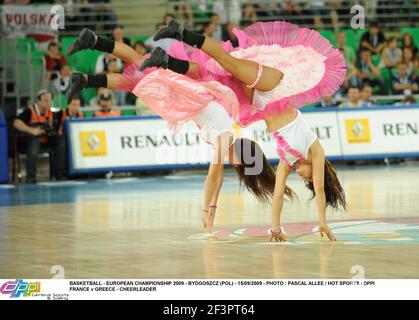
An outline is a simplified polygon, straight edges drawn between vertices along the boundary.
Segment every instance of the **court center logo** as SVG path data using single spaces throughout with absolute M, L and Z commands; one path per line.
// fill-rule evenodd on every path
M 14 281 L 8 281 L 4 283 L 3 284 L 0 288 L 0 292 L 1 294 L 10 295 L 10 298 L 19 298 L 20 296 L 27 297 L 31 297 L 33 294 L 42 292 L 41 291 L 41 283 L 39 282 L 26 282 L 22 280 L 18 280 Z
M 371 143 L 371 135 L 370 130 L 369 119 L 365 118 L 363 119 L 349 119 L 345 120 L 345 124 L 346 130 L 347 140 L 349 144 L 366 143 Z
M 106 131 L 80 131 L 80 139 L 82 154 L 85 157 L 90 157 L 107 156 L 108 154 L 107 148 Z

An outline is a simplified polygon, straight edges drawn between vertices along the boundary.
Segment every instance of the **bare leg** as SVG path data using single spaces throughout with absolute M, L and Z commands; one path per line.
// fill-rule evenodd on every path
M 115 42 L 115 47 L 112 53 L 112 55 L 113 55 L 119 58 L 126 64 L 131 64 L 143 59 L 143 57 L 136 52 L 133 48 L 124 43 L 119 42 Z
M 258 71 L 258 64 L 252 61 L 235 58 L 225 51 L 223 47 L 216 41 L 206 36 L 204 44 L 201 49 L 217 61 L 222 67 L 236 78 L 247 85 L 250 85 L 254 83 L 257 77 Z M 263 66 L 263 72 L 260 80 L 256 86 L 255 89 L 262 91 L 269 91 L 275 88 L 279 84 L 283 77 L 283 73 L 280 71 L 271 67 Z
M 121 87 L 121 82 L 123 81 L 123 77 L 122 74 L 114 73 L 110 73 L 108 74 L 107 75 L 107 88 L 112 89 L 117 89 Z

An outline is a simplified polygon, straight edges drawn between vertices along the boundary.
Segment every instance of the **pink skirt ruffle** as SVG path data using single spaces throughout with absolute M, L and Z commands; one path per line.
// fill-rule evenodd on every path
M 233 91 L 229 88 L 216 81 L 211 81 L 207 82 L 194 80 L 184 75 L 178 74 L 169 70 L 159 69 L 144 76 L 136 85 L 132 92 L 133 94 L 142 99 L 144 103 L 158 115 L 168 122 L 169 126 L 173 129 L 191 120 L 195 119 L 210 102 L 215 100 L 221 104 L 232 117 L 233 114 L 238 114 L 239 104 Z
M 122 80 L 118 84 L 116 89 L 121 91 L 132 92 L 132 91 L 138 83 L 141 80 L 148 74 L 158 69 L 156 68 L 148 68 L 143 72 L 139 70 L 141 66 L 144 61 L 148 56 L 143 59 L 139 60 L 134 63 L 127 65 L 122 74 Z
M 331 96 L 339 89 L 343 82 L 346 74 L 346 67 L 343 55 L 338 49 L 333 48 L 329 41 L 321 36 L 317 31 L 306 28 L 302 28 L 286 22 L 281 21 L 277 22 L 259 22 L 243 30 L 233 29 L 239 41 L 239 48 L 233 48 L 230 42 L 221 43 L 225 50 L 237 58 L 251 60 L 280 70 L 284 73 L 284 77 L 280 84 L 275 88 L 272 100 L 262 109 L 256 108 L 245 94 L 243 84 L 223 69 L 217 62 L 202 51 L 180 43 L 175 43 L 168 53 L 180 59 L 187 59 L 198 64 L 200 68 L 200 76 L 203 81 L 216 80 L 232 89 L 235 93 L 240 103 L 239 115 L 233 116 L 241 126 L 246 126 L 254 122 L 262 120 L 271 115 L 278 114 L 289 108 L 299 108 L 318 101 L 323 96 Z

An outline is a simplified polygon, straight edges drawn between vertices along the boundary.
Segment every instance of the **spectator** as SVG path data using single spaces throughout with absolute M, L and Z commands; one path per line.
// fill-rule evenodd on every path
M 334 102 L 334 98 L 331 96 L 323 96 L 320 101 L 315 107 L 318 108 L 322 108 L 335 107 L 337 106 L 335 100 Z
M 214 3 L 213 12 L 218 15 L 220 19 L 220 23 L 223 25 L 228 25 L 226 24 L 232 23 L 239 26 L 242 15 L 241 0 L 216 0 Z
M 168 0 L 171 1 L 176 2 L 176 4 L 174 7 L 177 17 L 178 20 L 183 22 L 184 20 L 188 28 L 193 28 L 193 15 L 192 10 L 190 4 L 190 0 L 184 0 L 183 3 L 178 1 L 179 0 Z M 175 19 L 177 18 L 172 14 L 167 14 L 171 16 L 169 17 Z M 164 24 L 167 25 L 170 21 L 166 23 Z
M 312 14 L 314 14 L 314 24 L 315 28 L 323 28 L 323 23 L 322 19 L 326 18 L 331 21 L 332 26 L 336 31 L 339 27 L 339 17 L 333 1 L 319 0 L 310 0 L 308 7 Z
M 164 15 L 163 20 L 162 22 L 164 26 L 167 26 L 171 21 L 176 19 L 176 16 L 173 14 L 169 13 Z
M 126 100 L 127 92 L 125 91 L 115 90 L 114 92 L 117 105 L 124 105 L 126 104 Z M 116 60 L 112 60 L 114 61 L 110 61 L 108 67 L 108 73 L 121 73 L 122 71 L 119 67 Z
M 136 52 L 141 56 L 145 56 L 149 51 L 149 49 L 143 41 L 136 41 L 133 47 Z
M 207 23 L 204 27 L 202 33 L 204 35 L 210 38 L 213 38 L 215 30 L 216 30 L 216 26 L 215 25 L 211 23 Z
M 379 24 L 376 22 L 371 22 L 368 31 L 362 36 L 361 41 L 361 49 L 365 49 L 369 50 L 372 54 L 381 54 L 382 50 L 385 48 L 386 44 L 386 40 L 384 34 L 380 29 Z
M 58 143 L 57 142 L 56 157 L 57 164 L 56 171 L 56 180 L 63 180 L 67 175 L 66 169 L 67 167 L 67 143 L 65 127 L 65 123 L 67 119 L 78 118 L 84 118 L 83 114 L 80 110 L 81 101 L 78 99 L 73 99 L 66 109 L 64 109 L 54 114 L 55 121 L 58 125 L 56 138 Z
M 65 94 L 65 93 L 69 87 L 70 83 L 70 79 L 72 74 L 72 69 L 66 64 L 61 67 L 61 68 L 59 73 L 57 77 L 53 82 L 52 84 L 57 93 Z
M 302 14 L 302 8 L 298 2 L 296 4 L 294 1 L 290 0 L 283 0 L 282 3 L 281 7 L 280 11 L 281 10 L 280 14 L 286 16 L 293 16 Z
M 380 94 L 386 94 L 386 89 L 384 83 L 381 79 L 380 71 L 377 67 L 373 65 L 371 58 L 371 54 L 370 50 L 363 48 L 360 53 L 356 66 L 358 72 L 358 76 L 360 79 L 362 85 L 369 84 L 375 87 L 379 87 Z
M 402 37 L 402 49 L 409 48 L 412 50 L 413 54 L 414 55 L 416 55 L 418 53 L 418 49 L 415 44 L 414 41 L 413 36 L 409 33 L 404 33 Z
M 191 1 L 191 7 L 193 15 L 194 22 L 197 23 L 195 22 L 201 23 L 207 21 L 210 17 L 211 12 L 212 14 L 213 8 L 213 4 L 211 0 L 193 0 L 195 1 Z
M 383 50 L 382 57 L 381 67 L 393 68 L 397 67 L 398 63 L 400 63 L 402 59 L 402 51 L 398 46 L 398 42 L 396 38 L 395 37 L 391 37 L 388 41 L 388 47 L 387 47 Z
M 404 48 L 402 53 L 402 57 L 401 61 L 407 65 L 408 73 L 408 75 L 412 76 L 415 80 L 416 78 L 416 71 L 415 71 L 418 66 L 416 64 L 415 57 L 413 56 L 413 52 L 411 48 L 405 47 L 407 48 Z
M 393 78 L 393 92 L 396 94 L 404 94 L 405 96 L 412 95 L 412 93 L 414 93 L 418 91 L 418 84 L 414 81 L 412 77 L 408 72 L 408 68 L 405 62 L 400 62 L 397 68 L 397 73 Z
M 243 19 L 241 24 L 244 25 L 250 25 L 257 22 L 258 19 L 257 16 L 254 5 L 251 3 L 245 3 L 243 9 Z
M 157 41 L 154 41 L 153 38 L 155 36 L 151 36 L 150 38 L 146 40 L 145 44 L 152 49 L 154 49 L 157 47 L 159 47 L 165 50 L 165 51 L 169 50 L 172 45 L 176 40 L 167 38 L 165 39 L 161 39 Z M 156 25 L 156 33 L 166 26 L 164 23 L 159 23 L 157 24 Z
M 401 101 L 396 103 L 395 105 L 398 106 L 406 106 L 414 104 L 418 103 L 417 102 L 416 98 L 412 95 L 407 95 L 409 96 L 405 96 Z
M 259 19 L 265 21 L 275 21 L 277 16 L 279 15 L 279 4 L 275 2 L 270 1 L 268 2 L 262 2 L 262 1 L 258 3 L 255 3 L 256 13 Z
M 371 85 L 367 84 L 363 86 L 361 93 L 361 99 L 363 103 L 363 106 L 368 107 L 372 106 L 374 105 L 374 101 L 370 99 L 373 95 L 373 88 Z
M 96 16 L 96 20 L 102 22 L 103 24 L 103 29 L 105 32 L 114 30 L 117 25 L 117 17 L 115 13 L 108 5 L 110 2 L 110 0 L 89 0 L 88 2 L 92 4 L 95 4 L 93 8 L 94 13 Z
M 119 42 L 127 44 L 129 46 L 131 46 L 131 42 L 130 39 L 124 36 L 124 27 L 121 25 L 119 25 L 114 28 L 112 35 L 112 37 L 115 42 Z
M 213 38 L 218 41 L 220 42 L 221 41 L 224 39 L 224 32 L 223 28 L 220 24 L 220 18 L 218 14 L 214 13 L 212 13 L 210 17 L 210 25 L 211 23 L 214 27 Z
M 101 74 L 109 72 L 109 64 L 113 61 L 115 61 L 119 70 L 123 70 L 123 64 L 122 60 L 108 53 L 104 53 L 99 56 L 98 56 L 95 69 L 96 70 L 96 74 Z
M 348 90 L 348 101 L 345 102 L 340 105 L 339 106 L 339 107 L 352 108 L 362 107 L 363 105 L 363 101 L 361 100 L 359 88 L 357 87 L 350 87 Z
M 40 91 L 37 96 L 37 100 L 35 104 L 30 106 L 19 115 L 14 121 L 14 126 L 22 135 L 21 143 L 26 144 L 26 152 L 27 156 L 26 163 L 26 183 L 36 183 L 38 156 L 42 147 L 52 148 L 56 150 L 60 149 L 59 143 L 55 138 L 54 118 L 51 110 L 52 96 L 50 92 L 46 91 Z M 58 164 L 55 160 L 51 163 Z M 51 168 L 54 173 L 56 168 Z
M 344 55 L 347 65 L 350 64 L 355 64 L 356 58 L 356 54 L 354 49 L 346 45 L 346 36 L 345 32 L 341 31 L 336 36 L 337 49 L 338 47 Z
M 110 90 L 106 90 L 101 93 L 99 97 L 99 102 L 100 110 L 94 112 L 94 116 L 97 118 L 114 117 L 120 117 L 121 113 L 119 109 L 117 108 L 113 108 L 115 109 L 111 108 L 114 107 L 116 103 L 112 93 Z
M 49 43 L 47 52 L 43 58 L 44 71 L 46 80 L 48 80 L 48 83 L 56 78 L 60 70 L 63 65 L 67 64 L 67 60 L 65 56 L 61 55 L 59 50 L 59 46 L 56 42 L 53 42 Z

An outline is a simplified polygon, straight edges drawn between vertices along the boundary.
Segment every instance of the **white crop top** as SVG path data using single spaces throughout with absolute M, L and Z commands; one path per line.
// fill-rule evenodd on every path
M 280 157 L 288 166 L 292 166 L 299 160 L 307 160 L 309 150 L 312 145 L 318 138 L 314 132 L 311 129 L 299 110 L 297 110 L 297 118 L 290 123 L 272 134 L 275 136 L 277 143 L 277 150 Z
M 202 138 L 209 143 L 214 146 L 216 142 L 217 137 L 222 133 L 226 132 L 230 132 L 234 135 L 233 125 L 233 121 L 227 112 L 222 105 L 215 101 L 211 101 L 194 120 L 197 125 L 200 129 L 200 133 Z

